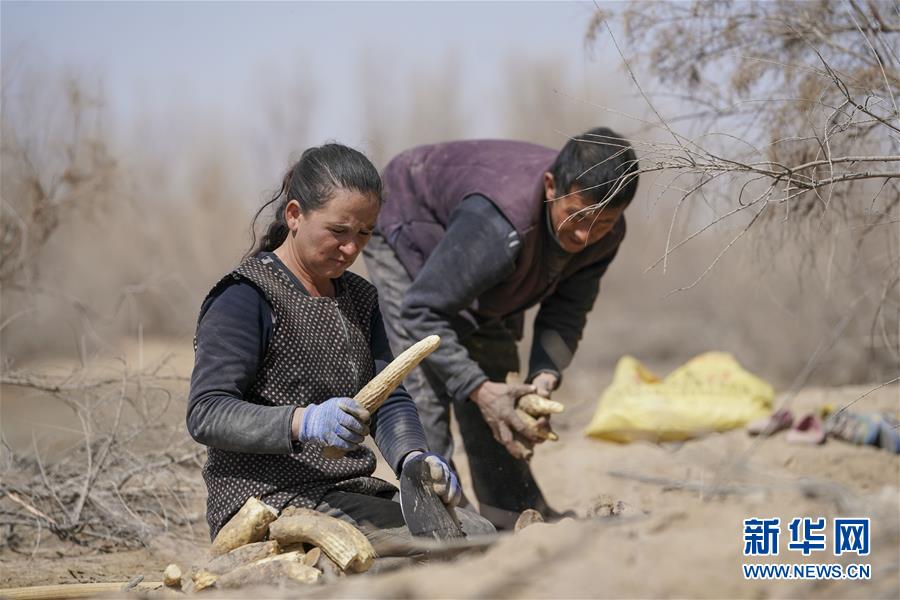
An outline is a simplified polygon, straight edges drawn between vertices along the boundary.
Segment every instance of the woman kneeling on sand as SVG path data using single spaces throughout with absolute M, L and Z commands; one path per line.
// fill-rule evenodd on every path
M 281 510 L 288 506 L 311 508 L 348 521 L 360 528 L 375 545 L 408 535 L 394 485 L 372 476 L 376 463 L 375 454 L 361 443 L 370 430 L 381 453 L 398 476 L 406 462 L 428 451 L 425 436 L 411 397 L 401 386 L 372 414 L 351 398 L 393 359 L 383 325 L 374 286 L 347 270 L 370 239 L 381 205 L 381 180 L 375 167 L 359 152 L 337 143 L 308 149 L 285 176 L 279 193 L 256 213 L 253 224 L 267 206 L 276 205 L 275 217 L 260 241 L 237 268 L 215 285 L 201 306 L 195 341 L 195 357 L 186 422 L 193 439 L 209 447 L 203 475 L 208 488 L 207 517 L 212 538 L 251 496 Z M 434 485 L 445 504 L 454 506 L 462 494 L 457 479 L 445 458 L 433 454 L 425 458 L 440 475 Z M 473 512 L 457 510 L 464 533 L 489 533 L 493 526 Z M 328 458 L 322 454 L 330 447 L 347 453 L 341 458 Z

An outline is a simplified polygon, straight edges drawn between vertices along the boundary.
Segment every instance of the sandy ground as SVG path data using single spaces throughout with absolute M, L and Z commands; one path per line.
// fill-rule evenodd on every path
M 763 441 L 748 437 L 744 431 L 733 431 L 686 443 L 661 445 L 645 443 L 618 445 L 589 439 L 582 434 L 610 373 L 572 375 L 556 397 L 568 405 L 565 413 L 553 418 L 562 440 L 539 447 L 533 460 L 533 469 L 552 506 L 576 511 L 578 518 L 532 526 L 515 535 L 503 535 L 488 551 L 390 572 L 349 577 L 337 583 L 309 588 L 253 590 L 255 597 L 428 598 L 746 597 L 751 598 L 815 597 L 900 598 L 900 457 L 875 448 L 859 447 L 833 440 L 819 447 L 789 446 L 782 435 Z M 194 469 L 199 487 L 190 507 L 199 513 L 192 528 L 155 537 L 146 549 L 108 553 L 58 542 L 45 535 L 31 553 L 0 548 L 0 587 L 100 581 L 124 581 L 141 574 L 148 581 L 160 580 L 163 568 L 171 561 L 186 566 L 202 559 L 207 534 L 203 514 L 204 492 L 198 469 Z M 743 558 L 743 519 L 754 517 L 780 517 L 784 525 L 796 517 L 833 517 L 871 517 L 872 547 L 870 557 L 833 557 L 831 547 L 808 558 L 787 549 L 787 530 L 784 526 L 779 557 L 747 559 Z M 869 581 L 745 581 L 741 569 L 741 563 L 870 563 L 873 575 Z M 863 396 L 875 386 L 802 390 L 790 403 L 796 413 L 829 404 L 840 407 Z M 857 410 L 900 410 L 900 388 L 895 385 L 875 390 L 854 404 Z M 186 374 L 190 368 L 190 346 L 185 342 L 145 347 L 148 356 L 164 347 L 175 351 L 174 370 Z M 182 382 L 165 419 L 176 425 L 183 417 L 186 384 Z M 8 412 L 23 393 L 5 387 L 3 409 Z M 455 458 L 465 479 L 465 457 L 460 450 Z M 393 479 L 381 465 L 378 473 Z M 248 597 L 247 589 L 231 596 Z

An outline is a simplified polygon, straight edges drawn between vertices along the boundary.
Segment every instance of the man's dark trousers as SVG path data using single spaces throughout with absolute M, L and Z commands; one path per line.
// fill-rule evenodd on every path
M 454 447 L 449 425 L 451 404 L 459 426 L 470 468 L 473 486 L 480 505 L 480 513 L 500 527 L 510 527 L 518 513 L 530 507 L 546 513 L 548 507 L 526 461 L 516 459 L 494 438 L 477 405 L 469 399 L 452 401 L 439 378 L 423 363 L 405 379 L 404 384 L 416 404 L 431 451 L 451 459 Z M 375 232 L 363 252 L 370 279 L 378 291 L 380 307 L 393 351 L 397 354 L 418 341 L 410 338 L 401 318 L 401 306 L 403 298 L 412 281 L 393 250 L 379 234 Z M 520 370 L 514 333 L 498 321 L 480 327 L 461 341 L 472 358 L 491 381 L 505 382 L 507 373 Z

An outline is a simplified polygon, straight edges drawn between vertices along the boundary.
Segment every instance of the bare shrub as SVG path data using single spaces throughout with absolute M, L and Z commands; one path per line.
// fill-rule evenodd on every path
M 169 146 L 152 147 L 153 138 L 142 131 L 131 141 L 111 128 L 101 92 L 86 85 L 83 78 L 24 69 L 16 80 L 4 80 L 2 120 L 2 211 L 3 243 L 0 258 L 0 340 L 7 362 L 55 352 L 87 358 L 94 351 L 118 353 L 117 339 L 144 331 L 159 335 L 190 335 L 204 291 L 195 281 L 213 284 L 224 268 L 239 258 L 246 236 L 248 186 L 239 174 L 248 171 L 230 149 L 236 147 L 228 137 L 199 136 L 192 146 L 177 148 L 177 156 Z
M 4 92 L 4 106 L 2 110 L 2 132 L 0 173 L 3 221 L 0 254 L 0 280 L 6 290 L 23 291 L 38 276 L 35 258 L 60 226 L 61 222 L 76 212 L 95 213 L 104 197 L 112 191 L 118 172 L 118 166 L 107 145 L 101 109 L 102 99 L 95 93 L 88 92 L 76 79 L 67 78 L 61 87 L 63 101 L 63 119 L 53 119 L 54 114 L 46 115 L 42 135 L 32 136 L 20 125 L 14 125 L 15 120 L 39 118 L 30 112 L 27 99 Z
M 6 387 L 2 457 L 0 465 L 0 545 L 20 551 L 35 551 L 40 546 L 42 531 L 48 531 L 59 539 L 100 548 L 139 547 L 153 536 L 174 527 L 189 528 L 201 517 L 193 507 L 198 487 L 194 473 L 202 451 L 163 419 L 173 395 L 166 382 L 180 380 L 167 374 L 165 361 L 137 373 L 123 368 L 109 376 L 90 377 L 82 370 L 65 377 L 45 377 L 29 371 L 5 371 L 0 380 Z
M 59 78 L 28 70 L 16 81 L 3 80 L 2 155 L 3 252 L 0 273 L 0 328 L 3 356 L 0 373 L 3 397 L 0 459 L 0 544 L 16 550 L 37 550 L 44 531 L 77 544 L 97 543 L 101 547 L 134 547 L 174 525 L 188 526 L 202 516 L 193 507 L 201 484 L 195 475 L 201 450 L 187 436 L 179 417 L 174 425 L 168 412 L 173 396 L 182 396 L 186 380 L 164 361 L 149 365 L 139 358 L 134 365 L 126 360 L 116 339 L 124 333 L 137 335 L 142 349 L 144 327 L 160 332 L 180 314 L 183 320 L 169 331 L 190 331 L 201 292 L 177 284 L 196 277 L 198 262 L 187 252 L 172 256 L 170 238 L 195 244 L 199 237 L 214 241 L 228 218 L 204 228 L 184 220 L 184 206 L 148 199 L 168 188 L 147 161 L 143 166 L 118 158 L 101 95 L 71 76 L 63 80 L 64 95 L 52 93 Z M 206 204 L 193 204 L 208 213 L 226 205 L 228 185 L 220 173 L 208 168 L 198 174 L 218 176 L 195 189 Z M 69 357 L 50 365 L 45 362 L 59 349 L 78 356 L 72 367 Z M 100 350 L 106 357 L 121 355 L 112 365 L 102 366 L 94 354 Z M 37 366 L 28 359 L 34 355 L 46 361 Z M 213 257 L 218 272 L 222 254 Z
M 609 51 L 619 51 L 647 110 L 645 115 L 635 115 L 641 133 L 631 136 L 641 160 L 641 178 L 657 173 L 655 196 L 675 200 L 665 246 L 657 263 L 666 271 L 675 251 L 722 224 L 730 224 L 732 232 L 701 270 L 679 290 L 694 288 L 735 246 L 751 237 L 761 265 L 755 272 L 771 275 L 774 265 L 790 264 L 799 293 L 783 294 L 803 306 L 829 304 L 816 355 L 843 338 L 853 338 L 861 361 L 872 363 L 880 378 L 892 373 L 900 356 L 898 317 L 900 306 L 900 244 L 896 226 L 900 204 L 900 117 L 896 99 L 900 92 L 897 49 L 900 20 L 896 5 L 883 2 L 755 2 L 634 3 L 619 14 L 629 50 L 625 52 L 607 26 L 606 14 L 598 12 L 588 31 L 589 44 L 610 38 Z M 684 226 L 690 231 L 677 239 Z

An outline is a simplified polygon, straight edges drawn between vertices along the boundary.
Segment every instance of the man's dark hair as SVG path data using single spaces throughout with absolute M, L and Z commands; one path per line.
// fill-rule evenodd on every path
M 557 197 L 576 191 L 580 192 L 595 204 L 607 200 L 610 207 L 620 207 L 627 206 L 635 195 L 638 182 L 638 164 L 635 153 L 627 140 L 608 128 L 599 127 L 590 130 L 575 138 L 570 139 L 561 150 L 549 171 L 553 176 Z

